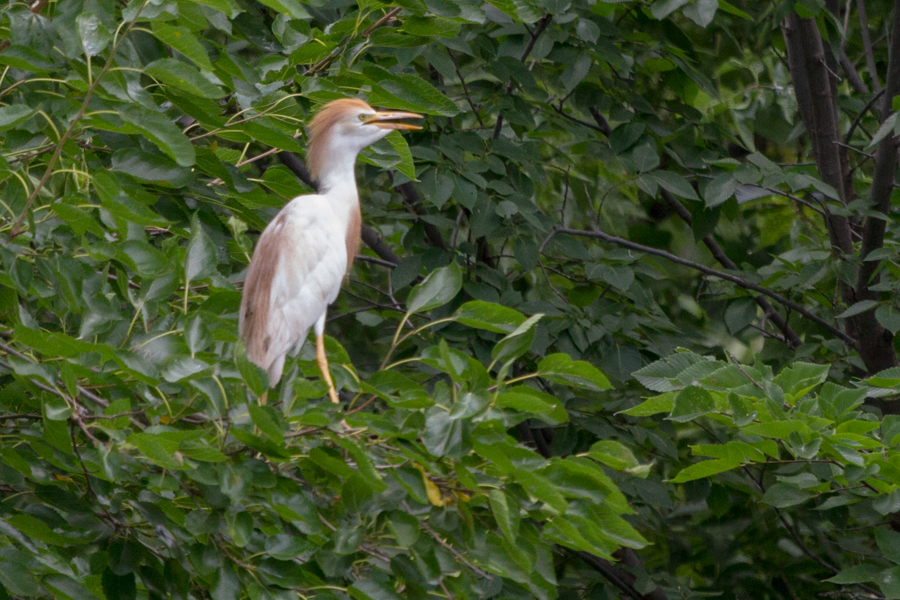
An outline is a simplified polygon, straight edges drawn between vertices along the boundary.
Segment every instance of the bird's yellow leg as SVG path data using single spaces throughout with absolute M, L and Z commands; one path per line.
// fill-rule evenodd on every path
M 324 345 L 324 336 L 316 335 L 316 355 L 317 363 L 321 372 L 322 376 L 328 387 L 328 394 L 331 401 L 337 404 L 339 401 L 330 372 Z

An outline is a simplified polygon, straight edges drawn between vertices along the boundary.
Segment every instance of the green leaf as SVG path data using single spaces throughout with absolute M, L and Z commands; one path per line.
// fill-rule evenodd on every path
M 841 572 L 824 581 L 839 584 L 853 584 L 858 583 L 877 582 L 884 567 L 871 564 L 859 564 L 843 570 Z
M 649 171 L 659 166 L 660 161 L 654 144 L 640 144 L 633 149 L 632 158 L 636 169 L 641 173 Z
M 192 166 L 196 161 L 194 147 L 178 126 L 162 114 L 152 111 L 143 110 L 137 107 L 130 107 L 118 113 L 121 118 L 131 124 L 178 164 L 182 167 Z
M 8 592 L 16 595 L 25 596 L 32 596 L 37 595 L 39 589 L 33 575 L 27 565 L 24 561 L 16 560 L 16 555 L 8 555 L 0 559 L 0 581 Z
M 387 584 L 370 579 L 362 579 L 354 582 L 347 590 L 352 597 L 358 600 L 402 600 L 400 595 L 398 595 L 394 589 Z
M 681 176 L 669 171 L 655 171 L 650 174 L 653 178 L 661 187 L 675 195 L 690 200 L 700 200 L 690 183 Z
M 462 287 L 462 272 L 457 262 L 453 262 L 449 265 L 438 269 L 429 274 L 422 283 L 414 287 L 410 292 L 406 302 L 408 315 L 433 309 L 445 304 L 454 298 Z
M 715 402 L 711 394 L 706 390 L 698 386 L 688 386 L 681 391 L 676 397 L 673 409 L 668 419 L 678 422 L 684 422 L 689 421 L 715 410 Z
M 50 205 L 50 209 L 78 235 L 82 235 L 88 231 L 99 237 L 103 237 L 104 231 L 96 219 L 87 211 L 82 209 L 77 206 L 63 202 L 58 202 Z
M 153 34 L 160 40 L 185 56 L 197 65 L 201 70 L 212 72 L 213 67 L 203 46 L 192 33 L 189 28 L 181 26 L 175 26 L 159 21 L 153 21 L 152 26 Z
M 739 184 L 731 173 L 719 173 L 715 178 L 708 182 L 704 191 L 704 200 L 707 207 L 712 208 L 722 204 L 733 196 Z
M 893 113 L 884 121 L 866 147 L 866 149 L 870 149 L 874 147 L 882 140 L 890 134 L 894 134 L 895 127 L 897 122 L 897 112 Z
M 890 600 L 894 600 L 900 598 L 900 567 L 894 567 L 882 571 L 877 579 L 877 583 L 885 598 Z
M 511 408 L 522 412 L 538 414 L 547 414 L 556 409 L 559 405 L 559 401 L 549 394 L 526 386 L 517 386 L 507 389 L 497 395 L 496 401 L 496 405 L 506 408 Z
M 291 136 L 273 126 L 270 120 L 260 117 L 247 122 L 242 125 L 243 131 L 256 140 L 269 146 L 283 150 L 295 152 L 303 152 L 304 148 Z
M 188 184 L 193 178 L 193 174 L 190 169 L 177 166 L 166 157 L 148 153 L 134 148 L 115 151 L 112 156 L 112 170 L 125 173 L 142 181 L 176 187 L 182 187 Z
M 376 106 L 447 116 L 454 116 L 460 112 L 453 102 L 424 79 L 416 76 L 404 73 L 394 73 L 369 62 L 362 72 L 372 81 L 372 92 L 369 98 L 369 103 Z
M 409 548 L 419 540 L 421 528 L 419 521 L 414 516 L 399 510 L 390 512 L 389 524 L 393 532 L 398 545 L 404 548 Z
M 97 596 L 92 593 L 84 586 L 68 576 L 59 574 L 51 574 L 42 579 L 43 585 L 58 593 L 59 595 L 54 594 L 57 598 L 61 597 L 68 600 L 99 600 Z
M 892 305 L 882 305 L 877 308 L 875 313 L 876 319 L 882 326 L 892 334 L 895 335 L 900 331 L 900 312 Z
M 415 167 L 413 161 L 413 157 L 410 151 L 406 140 L 399 131 L 393 131 L 385 138 L 401 159 L 400 163 L 396 167 L 397 170 L 413 181 L 417 181 Z
M 760 502 L 779 508 L 785 508 L 803 503 L 808 499 L 813 496 L 812 492 L 801 489 L 795 485 L 784 483 L 776 483 L 768 488 Z
M 854 303 L 835 318 L 848 318 L 864 312 L 878 305 L 880 302 L 869 300 L 865 300 Z
M 652 363 L 636 371 L 632 375 L 643 385 L 652 391 L 661 392 L 669 392 L 678 390 L 685 386 L 676 379 L 679 375 L 693 365 L 710 360 L 706 357 L 701 356 L 692 352 L 678 352 L 670 356 Z
M 37 73 L 44 73 L 52 70 L 55 66 L 51 58 L 40 54 L 30 47 L 18 44 L 12 44 L 5 49 L 0 55 L 0 64 Z
M 274 443 L 280 446 L 284 446 L 285 440 L 284 433 L 272 407 L 268 406 L 262 406 L 250 403 L 248 406 L 249 413 L 254 423 L 265 436 Z
M 455 38 L 460 30 L 460 23 L 449 18 L 437 17 L 421 17 L 413 16 L 405 19 L 400 29 L 412 35 L 421 36 L 431 36 L 449 38 Z
M 602 440 L 593 444 L 588 453 L 590 457 L 616 470 L 623 470 L 635 467 L 639 464 L 632 451 L 619 442 L 612 440 Z
M 17 513 L 5 519 L 8 524 L 25 535 L 29 539 L 49 544 L 66 547 L 65 546 L 81 544 L 90 542 L 92 540 L 86 539 L 82 540 L 65 536 L 55 532 L 43 521 L 37 518 L 24 513 Z
M 740 461 L 735 461 L 731 459 L 714 459 L 693 464 L 679 472 L 677 476 L 670 480 L 673 483 L 681 483 L 709 477 L 719 473 L 731 470 L 740 466 Z
M 463 447 L 463 438 L 465 422 L 459 419 L 451 419 L 450 414 L 442 408 L 436 406 L 430 409 L 425 422 L 424 436 L 423 440 L 425 448 L 435 457 L 452 456 L 459 456 Z
M 875 540 L 884 557 L 896 565 L 900 565 L 900 534 L 885 527 L 880 527 L 875 530 Z
M 246 354 L 246 350 L 244 344 L 236 344 L 234 354 L 236 364 L 243 380 L 257 397 L 261 396 L 269 387 L 268 373 L 250 361 Z
M 185 281 L 188 285 L 193 281 L 206 278 L 215 272 L 217 263 L 216 250 L 204 231 L 197 213 L 192 216 L 191 225 L 191 234 L 185 258 Z
M 506 363 L 517 358 L 529 350 L 534 341 L 535 333 L 534 329 L 538 322 L 544 315 L 539 313 L 528 318 L 512 332 L 500 340 L 491 352 L 492 362 Z
M 311 15 L 303 5 L 296 0 L 260 0 L 260 3 L 275 9 L 279 14 L 286 14 L 295 19 L 310 19 Z
M 17 127 L 29 119 L 35 113 L 34 109 L 22 104 L 12 104 L 6 106 L 0 107 L 0 132 L 8 130 Z
M 663 413 L 669 413 L 673 410 L 675 401 L 675 395 L 670 392 L 665 394 L 653 397 L 638 405 L 629 409 L 620 412 L 627 415 L 636 417 L 647 416 Z
M 688 3 L 688 0 L 658 0 L 650 7 L 651 14 L 658 20 L 662 20 L 669 16 L 674 11 Z
M 504 535 L 510 543 L 514 544 L 518 535 L 520 522 L 519 513 L 519 506 L 517 502 L 501 490 L 495 489 L 489 493 L 489 502 L 496 521 Z
M 190 95 L 211 99 L 221 99 L 225 94 L 222 89 L 210 82 L 198 70 L 183 62 L 175 59 L 165 58 L 152 62 L 144 69 L 144 73 L 165 85 Z
M 684 15 L 692 20 L 699 26 L 705 28 L 711 23 L 719 7 L 719 0 L 698 0 L 696 3 L 686 7 L 682 11 Z
M 599 369 L 584 361 L 574 361 L 566 354 L 558 353 L 547 356 L 538 364 L 537 375 L 551 381 L 580 388 L 596 391 L 606 390 L 611 387 L 608 379 Z
M 165 469 L 178 469 L 182 464 L 174 458 L 171 453 L 166 450 L 163 444 L 163 440 L 154 434 L 134 434 L 129 437 L 128 441 L 153 463 Z
M 475 300 L 464 304 L 454 313 L 453 318 L 459 322 L 473 328 L 483 329 L 497 333 L 510 333 L 520 326 L 526 319 L 522 314 L 515 310 L 495 303 Z
M 724 0 L 718 0 L 718 5 L 721 10 L 728 13 L 741 18 L 745 20 L 752 21 L 753 19 L 750 15 L 743 11 L 737 8 L 730 3 Z
M 92 57 L 97 55 L 105 49 L 111 40 L 111 36 L 109 31 L 95 14 L 91 13 L 82 13 L 76 17 L 76 24 L 83 48 L 87 57 Z
M 640 122 L 631 122 L 619 126 L 610 133 L 609 140 L 611 148 L 616 154 L 620 154 L 632 146 L 638 140 L 645 130 L 645 124 Z
M 786 440 L 794 433 L 798 433 L 802 436 L 811 432 L 810 428 L 807 424 L 797 421 L 775 421 L 777 422 L 759 423 L 752 423 L 743 427 L 741 430 L 748 434 Z

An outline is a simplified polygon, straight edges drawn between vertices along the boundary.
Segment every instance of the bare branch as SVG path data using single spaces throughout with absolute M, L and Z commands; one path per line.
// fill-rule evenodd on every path
M 361 230 L 361 237 L 363 242 L 383 260 L 396 266 L 400 264 L 401 260 L 376 232 L 369 226 L 363 224 Z

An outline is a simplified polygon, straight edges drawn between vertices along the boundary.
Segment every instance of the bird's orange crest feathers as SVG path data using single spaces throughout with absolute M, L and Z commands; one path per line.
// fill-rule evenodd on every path
M 309 124 L 309 139 L 306 158 L 309 171 L 312 178 L 317 181 L 322 167 L 328 154 L 326 148 L 330 131 L 333 126 L 344 117 L 348 110 L 365 110 L 372 111 L 371 106 L 362 100 L 351 98 L 345 98 L 332 101 L 326 104 L 313 118 Z

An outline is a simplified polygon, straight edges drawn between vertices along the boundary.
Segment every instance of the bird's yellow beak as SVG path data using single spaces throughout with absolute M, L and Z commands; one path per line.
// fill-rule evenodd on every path
M 423 119 L 423 115 L 409 112 L 391 111 L 386 111 L 382 112 L 378 112 L 364 117 L 363 122 L 367 124 L 371 124 L 383 129 L 395 129 L 418 130 L 423 128 L 419 125 L 402 122 L 398 122 L 399 119 Z

